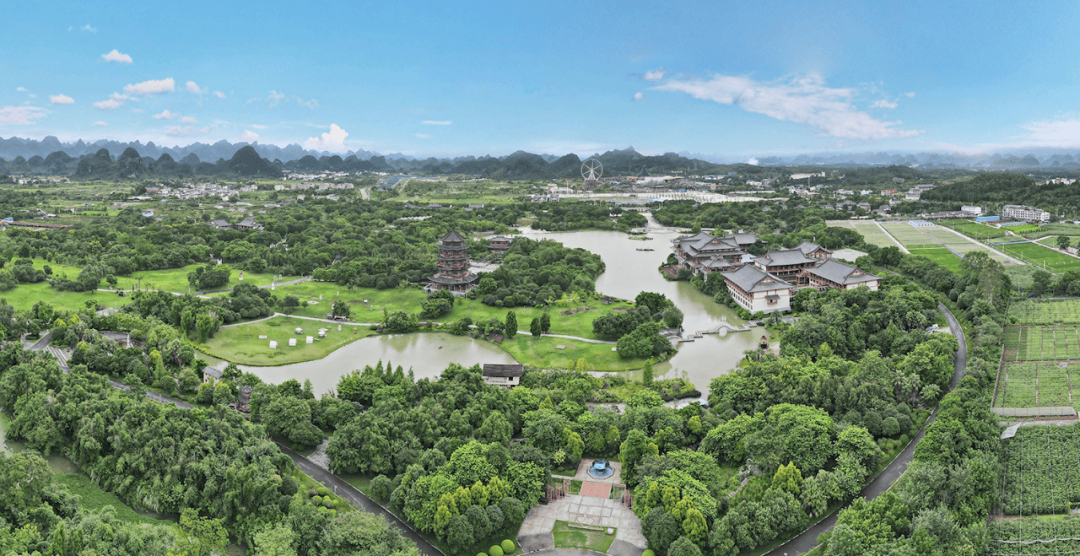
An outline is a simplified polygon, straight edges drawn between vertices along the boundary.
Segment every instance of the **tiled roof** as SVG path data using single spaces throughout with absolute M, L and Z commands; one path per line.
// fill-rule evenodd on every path
M 799 249 L 790 249 L 786 250 L 774 251 L 767 252 L 765 256 L 757 257 L 755 261 L 766 267 L 773 266 L 784 266 L 813 263 L 814 259 L 807 258 L 805 254 Z
M 832 252 L 828 250 L 815 243 L 805 241 L 801 243 L 795 248 L 807 255 L 819 249 L 825 250 L 827 254 Z
M 484 364 L 482 375 L 490 377 L 522 377 L 524 372 L 522 364 Z
M 808 269 L 807 272 L 826 279 L 832 282 L 846 285 L 881 280 L 878 276 L 867 273 L 856 267 L 833 259 L 827 259 L 817 266 L 813 268 Z
M 752 265 L 746 265 L 732 272 L 726 272 L 722 274 L 725 278 L 730 280 L 737 286 L 744 291 L 751 292 L 778 290 L 792 288 L 791 284 L 771 275 Z
M 450 230 L 445 236 L 440 239 L 440 241 L 447 242 L 461 242 L 466 241 L 464 237 L 454 230 Z

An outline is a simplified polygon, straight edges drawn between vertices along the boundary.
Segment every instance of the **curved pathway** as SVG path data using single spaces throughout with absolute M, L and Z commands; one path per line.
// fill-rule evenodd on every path
M 368 512 L 384 515 L 390 523 L 400 529 L 404 536 L 415 542 L 421 553 L 427 556 L 445 556 L 440 550 L 431 544 L 405 522 L 384 507 L 376 503 L 363 493 L 339 477 L 316 465 L 306 458 L 280 443 L 275 441 L 281 451 L 290 457 L 302 471 L 327 488 L 331 489 L 335 494 L 349 501 L 353 506 Z
M 937 414 L 936 408 L 918 433 L 899 455 L 861 491 L 861 497 L 871 500 L 889 490 L 902 475 L 913 458 L 914 451 L 925 434 L 926 427 L 935 421 Z M 818 537 L 834 528 L 839 509 L 824 519 L 809 527 L 797 536 L 769 551 L 765 556 L 792 556 L 808 552 L 819 544 Z M 954 316 L 944 305 L 939 303 L 939 311 L 943 314 L 959 343 L 959 347 L 954 359 L 954 372 L 949 385 L 950 392 L 963 376 L 967 360 L 967 350 L 965 334 Z

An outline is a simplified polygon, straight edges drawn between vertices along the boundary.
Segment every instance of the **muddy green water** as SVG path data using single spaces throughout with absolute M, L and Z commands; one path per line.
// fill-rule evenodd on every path
M 648 241 L 635 240 L 623 233 L 599 231 L 548 233 L 525 229 L 523 234 L 534 239 L 549 238 L 571 247 L 579 247 L 600 255 L 607 268 L 597 281 L 596 290 L 604 294 L 631 300 L 642 290 L 666 294 L 684 313 L 684 328 L 688 333 L 706 330 L 725 322 L 737 327 L 745 324 L 732 310 L 719 305 L 686 282 L 667 282 L 658 271 L 670 252 L 670 243 L 677 235 L 676 231 L 666 230 L 652 221 Z M 444 334 L 422 333 L 415 334 L 369 337 L 345 346 L 320 360 L 273 367 L 240 366 L 270 383 L 279 383 L 290 379 L 311 380 L 316 394 L 328 392 L 335 388 L 341 376 L 364 366 L 388 361 L 413 371 L 415 378 L 435 378 L 452 362 L 468 366 L 477 363 L 511 363 L 514 359 L 491 343 Z M 769 336 L 762 328 L 749 331 L 706 336 L 695 341 L 680 344 L 678 353 L 669 361 L 656 365 L 654 371 L 657 378 L 686 378 L 707 396 L 709 380 L 734 369 L 745 351 L 756 348 L 761 335 Z M 223 364 L 211 358 L 206 358 L 212 363 Z

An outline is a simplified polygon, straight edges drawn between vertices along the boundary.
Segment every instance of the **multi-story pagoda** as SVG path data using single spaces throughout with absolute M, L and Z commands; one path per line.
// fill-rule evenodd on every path
M 466 239 L 455 231 L 452 230 L 439 240 L 439 250 L 437 267 L 438 271 L 431 279 L 431 288 L 438 290 L 447 290 L 456 295 L 463 295 L 476 286 L 478 276 L 469 270 L 470 264 L 466 250 Z

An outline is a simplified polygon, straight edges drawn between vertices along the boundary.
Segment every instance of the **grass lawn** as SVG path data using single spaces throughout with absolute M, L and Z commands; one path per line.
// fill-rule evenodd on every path
M 1002 237 L 1006 235 L 1005 231 L 984 224 L 971 222 L 966 220 L 950 220 L 940 222 L 940 224 L 958 231 L 970 237 L 982 240 L 990 238 Z
M 199 350 L 221 359 L 247 365 L 273 366 L 319 359 L 347 344 L 373 334 L 367 327 L 345 325 L 340 332 L 335 325 L 290 317 L 275 317 L 270 319 L 220 328 L 218 333 L 205 344 L 196 346 Z M 327 328 L 326 338 L 318 338 L 317 330 L 321 328 Z M 269 340 L 275 340 L 279 343 L 276 349 L 269 349 Z M 289 338 L 297 339 L 297 346 L 288 346 Z M 310 335 L 314 337 L 312 344 L 307 344 L 305 338 Z M 303 329 L 303 334 L 297 335 L 294 330 L 297 326 Z M 259 335 L 266 335 L 266 339 L 260 339 Z
M 96 512 L 107 505 L 113 507 L 116 511 L 116 516 L 123 521 L 156 525 L 174 525 L 175 521 L 168 519 L 159 519 L 139 514 L 115 495 L 104 490 L 85 475 L 78 473 L 70 474 L 55 474 L 54 479 L 61 487 L 81 497 L 80 508 Z
M 128 304 L 128 298 L 121 298 L 114 293 L 100 292 L 70 292 L 53 289 L 45 282 L 33 284 L 21 284 L 9 291 L 0 293 L 0 298 L 4 299 L 18 311 L 24 311 L 30 309 L 37 301 L 44 301 L 50 303 L 54 308 L 75 311 L 84 307 L 86 301 L 92 299 L 99 303 L 108 306 Z
M 574 340 L 545 336 L 538 339 L 526 334 L 519 334 L 515 338 L 506 340 L 499 345 L 519 362 L 525 365 L 544 368 L 573 369 L 578 360 L 583 358 L 595 371 L 622 371 L 643 368 L 646 359 L 624 359 L 611 349 L 616 346 L 609 344 L 595 344 Z M 566 346 L 564 350 L 556 349 L 558 345 Z
M 419 287 L 411 287 L 380 290 L 372 288 L 347 288 L 332 282 L 310 282 L 275 288 L 274 294 L 280 297 L 291 294 L 300 298 L 304 306 L 295 312 L 296 315 L 324 318 L 335 300 L 344 300 L 352 309 L 352 320 L 358 322 L 378 322 L 382 320 L 382 311 L 418 313 L 426 296 Z M 616 309 L 628 309 L 634 306 L 631 302 L 619 301 L 605 306 L 597 300 L 587 300 L 562 306 L 552 306 L 547 309 L 551 318 L 550 333 L 595 338 L 592 332 L 593 320 Z M 457 298 L 450 314 L 437 318 L 437 322 L 452 322 L 468 317 L 475 322 L 485 322 L 492 318 L 504 320 L 508 311 L 513 310 L 517 317 L 519 330 L 528 330 L 531 319 L 536 318 L 543 314 L 544 309 L 533 307 L 502 308 L 485 305 L 478 300 Z M 318 301 L 316 305 L 306 304 L 310 300 Z
M 910 249 L 911 254 L 926 257 L 932 260 L 947 269 L 955 273 L 959 273 L 960 265 L 962 259 L 951 252 L 947 249 L 939 247 L 937 248 Z
M 133 273 L 129 276 L 118 277 L 117 289 L 132 289 L 137 286 L 142 289 L 163 290 L 172 292 L 195 293 L 188 281 L 187 275 L 197 267 L 203 265 L 193 264 L 181 268 L 149 271 L 140 271 Z M 270 285 L 276 276 L 269 273 L 256 273 L 245 271 L 240 271 L 234 268 L 228 285 L 220 289 L 230 289 L 239 284 L 253 284 L 257 286 Z M 292 280 L 298 277 L 282 277 L 278 282 Z M 238 280 L 241 273 L 243 273 L 244 281 Z
M 1017 258 L 1025 262 L 1046 270 L 1052 273 L 1061 273 L 1074 270 L 1080 270 L 1080 260 L 1060 252 L 1032 242 L 1033 243 L 1023 243 L 995 245 L 996 248 L 1009 255 Z
M 596 531 L 582 528 L 572 527 L 565 521 L 556 521 L 553 529 L 554 545 L 558 548 L 577 548 L 588 549 L 603 553 L 607 552 L 614 539 L 615 534 L 607 535 L 606 530 Z

